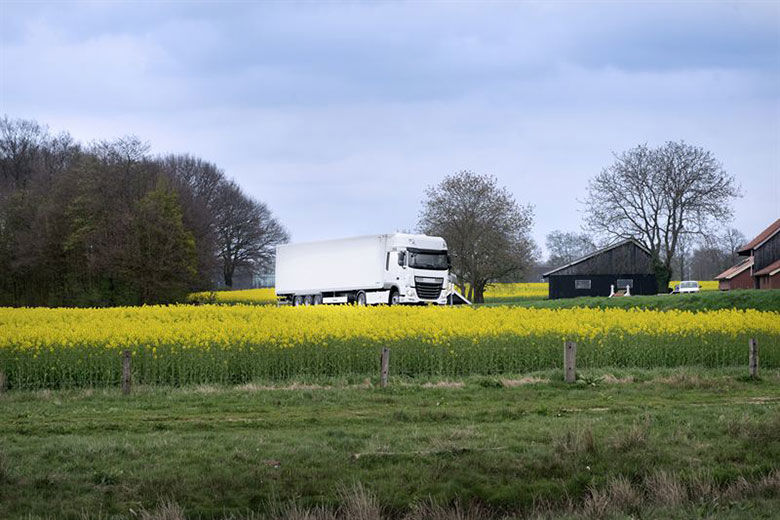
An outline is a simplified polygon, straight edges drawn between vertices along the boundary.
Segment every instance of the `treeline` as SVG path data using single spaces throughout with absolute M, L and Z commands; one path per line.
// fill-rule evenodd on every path
M 0 123 L 0 305 L 25 306 L 102 306 L 181 302 L 190 291 L 210 289 L 221 282 L 230 287 L 238 273 L 262 270 L 272 258 L 274 245 L 288 240 L 288 234 L 265 204 L 249 197 L 214 164 L 188 155 L 150 156 L 148 145 L 133 137 L 82 145 L 66 133 L 54 135 L 35 121 L 3 118 Z

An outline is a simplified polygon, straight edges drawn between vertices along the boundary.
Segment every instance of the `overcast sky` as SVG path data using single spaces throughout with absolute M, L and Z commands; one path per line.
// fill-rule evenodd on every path
M 521 202 L 535 205 L 534 235 L 541 246 L 551 229 L 579 230 L 586 182 L 612 161 L 612 154 L 642 143 L 656 145 L 680 139 L 710 149 L 742 185 L 745 196 L 736 202 L 735 226 L 751 237 L 780 216 L 780 8 L 778 3 L 646 3 L 322 2 L 85 2 L 17 3 L 1 0 L 2 114 L 45 122 L 53 131 L 66 130 L 82 142 L 134 134 L 149 142 L 154 153 L 188 152 L 218 164 L 253 196 L 266 202 L 298 241 L 414 229 L 425 187 L 462 168 L 495 175 Z

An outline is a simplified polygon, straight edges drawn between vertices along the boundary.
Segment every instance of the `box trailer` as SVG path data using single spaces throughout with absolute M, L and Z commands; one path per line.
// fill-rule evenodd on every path
M 276 250 L 275 289 L 279 302 L 297 305 L 311 305 L 335 303 L 376 304 L 415 304 L 424 303 L 447 304 L 453 289 L 449 276 L 450 262 L 446 243 L 443 238 L 424 235 L 396 233 L 303 243 L 279 245 Z

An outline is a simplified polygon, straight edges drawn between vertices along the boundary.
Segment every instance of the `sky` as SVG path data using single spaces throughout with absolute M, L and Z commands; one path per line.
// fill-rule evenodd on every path
M 734 202 L 735 218 L 731 224 L 750 238 L 780 216 L 780 3 L 670 2 L 178 2 L 1 2 L 0 7 L 0 112 L 14 118 L 34 119 L 83 142 L 136 135 L 149 143 L 153 153 L 190 153 L 217 164 L 252 196 L 267 203 L 296 241 L 414 230 L 426 188 L 463 169 L 493 175 L 522 203 L 535 208 L 533 235 L 541 246 L 550 230 L 580 231 L 587 181 L 613 162 L 613 155 L 641 144 L 658 145 L 679 139 L 709 149 L 741 185 L 744 196 Z

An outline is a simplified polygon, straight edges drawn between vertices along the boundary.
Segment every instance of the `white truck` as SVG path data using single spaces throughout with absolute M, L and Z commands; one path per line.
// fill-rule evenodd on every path
M 425 303 L 446 304 L 453 291 L 449 275 L 450 261 L 445 240 L 439 237 L 415 234 L 394 233 L 324 241 L 281 245 L 276 247 L 275 290 L 279 302 L 295 305 L 305 305 L 354 303 L 358 305 L 377 304 L 414 304 Z

